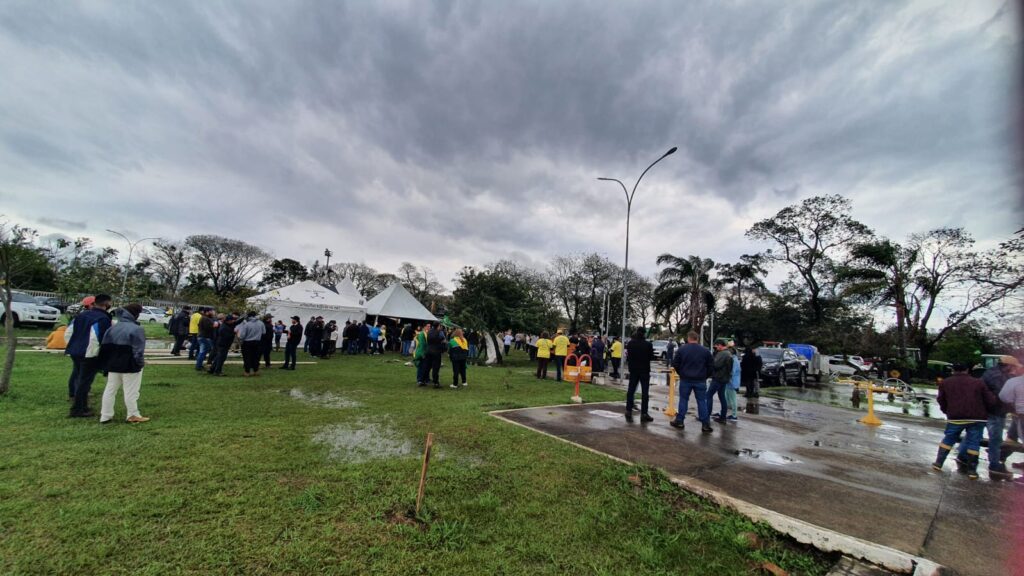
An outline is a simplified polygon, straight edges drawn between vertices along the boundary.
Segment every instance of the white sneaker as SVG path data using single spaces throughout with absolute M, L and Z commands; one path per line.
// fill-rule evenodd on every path
M 467 384 L 469 383 L 465 382 L 460 386 L 465 387 L 469 385 Z
M 450 388 L 454 389 L 458 389 L 460 387 L 452 383 L 452 385 L 450 385 Z

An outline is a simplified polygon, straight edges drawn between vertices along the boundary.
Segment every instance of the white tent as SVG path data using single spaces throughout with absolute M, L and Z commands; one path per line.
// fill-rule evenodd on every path
M 387 317 L 408 320 L 437 321 L 438 319 L 433 315 L 402 286 L 400 282 L 395 282 L 373 298 L 366 305 L 366 315 L 371 316 Z
M 342 325 L 347 321 L 359 322 L 365 319 L 366 307 L 361 296 L 352 285 L 353 296 L 345 287 L 346 294 L 341 294 L 337 287 L 327 287 L 316 282 L 307 280 L 246 299 L 249 304 L 262 309 L 288 324 L 288 317 L 299 316 L 303 324 L 312 316 L 322 316 L 326 321 L 333 320 Z
M 344 277 L 335 285 L 335 292 L 339 295 L 352 301 L 357 302 L 359 306 L 365 306 L 366 302 L 365 298 L 356 287 L 350 278 Z

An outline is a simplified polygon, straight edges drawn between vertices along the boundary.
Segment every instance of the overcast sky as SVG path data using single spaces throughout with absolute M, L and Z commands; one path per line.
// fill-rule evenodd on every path
M 391 272 L 404 260 L 432 267 L 448 288 L 457 269 L 510 257 L 535 265 L 568 251 L 596 251 L 622 262 L 626 206 L 621 189 L 596 177 L 616 177 L 631 185 L 645 166 L 674 145 L 680 150 L 650 171 L 638 190 L 631 220 L 631 265 L 652 275 L 658 253 L 697 254 L 725 262 L 764 248 L 743 238 L 750 224 L 810 195 L 838 193 L 853 199 L 856 217 L 893 239 L 937 226 L 964 225 L 988 246 L 1008 236 L 1023 223 L 1012 136 L 1020 43 L 1017 14 L 1004 2 L 687 2 L 455 1 L 361 2 L 309 1 L 83 2 L 5 1 L 0 19 L 0 214 L 49 234 L 88 236 L 120 249 L 124 244 L 103 229 L 175 239 L 203 232 L 244 239 L 281 256 L 312 263 L 329 246 L 336 261 L 360 261 Z

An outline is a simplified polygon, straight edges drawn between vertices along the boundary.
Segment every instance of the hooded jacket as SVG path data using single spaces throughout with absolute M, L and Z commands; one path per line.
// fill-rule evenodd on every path
M 100 309 L 92 308 L 77 315 L 65 333 L 65 337 L 68 343 L 65 349 L 66 354 L 78 359 L 87 358 L 96 358 L 99 354 L 101 345 L 106 332 L 111 328 L 111 316 L 105 311 Z
M 260 341 L 264 332 L 264 326 L 263 322 L 254 316 L 251 316 L 236 325 L 235 331 L 238 336 L 240 341 L 247 342 Z
M 137 373 L 143 370 L 146 338 L 143 328 L 139 325 L 135 316 L 122 309 L 117 311 L 117 323 L 104 334 L 101 347 L 101 356 L 106 372 L 123 373 Z

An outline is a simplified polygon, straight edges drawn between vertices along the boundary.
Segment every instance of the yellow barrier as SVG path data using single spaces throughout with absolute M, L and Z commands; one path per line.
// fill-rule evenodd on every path
M 677 376 L 674 370 L 669 370 L 669 386 L 668 405 L 664 413 L 668 418 L 673 419 L 677 414 L 675 395 L 677 381 Z

